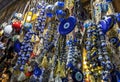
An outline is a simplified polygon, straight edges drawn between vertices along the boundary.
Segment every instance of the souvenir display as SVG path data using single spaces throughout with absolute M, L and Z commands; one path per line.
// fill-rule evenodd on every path
M 3 18 L 6 19 L 0 22 L 0 82 L 9 82 L 7 81 L 14 82 L 120 82 L 120 61 L 119 63 L 120 55 L 120 30 L 118 24 L 120 21 L 120 13 L 112 11 L 113 10 L 112 5 L 112 0 L 54 0 L 25 0 L 24 6 L 20 0 L 18 3 L 18 7 L 14 10 L 11 9 L 12 14 L 9 14 L 9 16 Z M 0 20 L 1 16 L 5 16 L 1 13 Z M 17 4 L 15 0 L 14 4 Z M 10 12 L 6 12 L 5 15 Z

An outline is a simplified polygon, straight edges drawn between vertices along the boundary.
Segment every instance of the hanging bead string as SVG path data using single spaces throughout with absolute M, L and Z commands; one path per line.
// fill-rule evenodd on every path
M 120 33 L 117 31 L 119 31 L 119 27 L 118 24 L 115 24 L 113 28 L 114 29 L 110 29 L 112 30 L 108 33 L 109 36 L 113 36 L 114 38 L 114 32 L 113 34 L 114 31 L 118 33 L 117 34 L 115 37 L 118 37 L 120 40 Z M 107 14 L 109 15 L 110 14 L 115 14 L 115 10 L 113 6 L 112 1 L 108 1 L 107 3 L 108 3 L 109 10 Z M 120 52 L 117 51 L 120 51 L 120 47 L 116 48 L 118 49 L 111 47 L 112 49 L 110 50 L 114 51 L 112 50 L 116 51 L 116 54 L 118 54 L 117 58 L 116 56 L 116 61 L 115 62 L 119 60 L 118 56 L 120 57 Z M 120 66 L 120 63 L 118 63 L 119 64 Z M 111 34 L 111 32 L 112 32 L 112 33 Z
M 62 39 L 61 43 L 61 47 L 60 58 L 61 63 L 62 62 L 66 62 L 66 48 L 65 50 L 66 44 L 66 36 L 61 36 L 61 41 Z
M 32 36 L 33 33 L 34 35 L 34 32 L 30 31 L 29 32 L 28 31 L 24 37 L 24 41 L 22 43 L 21 50 L 18 54 L 18 60 L 15 67 L 14 68 L 14 69 L 18 69 L 18 68 L 22 71 L 24 71 L 24 66 L 27 62 L 29 59 L 31 53 L 33 49 L 33 47 L 31 47 L 32 45 L 30 41 L 30 40 Z M 27 6 L 28 6 L 28 5 L 27 4 Z M 27 8 L 27 7 L 26 6 L 26 8 Z M 26 9 L 25 8 L 25 10 L 26 10 Z M 29 37 L 29 35 L 30 35 L 30 36 Z M 25 46 L 25 44 L 26 44 L 26 45 Z M 28 49 L 27 50 L 27 48 L 28 48 Z
M 101 18 L 102 11 L 101 13 L 102 9 L 101 8 L 101 1 L 100 0 L 96 0 L 93 4 L 94 8 L 93 10 L 95 19 L 96 24 L 98 24 L 98 23 Z
M 24 65 L 26 64 L 30 57 L 30 55 L 33 49 L 33 44 L 34 43 L 30 42 L 31 38 L 34 33 L 35 32 L 29 31 L 31 32 L 27 32 L 24 38 L 24 41 L 22 43 L 21 50 L 18 54 L 19 58 L 18 56 L 18 60 L 15 67 L 14 66 L 15 69 L 19 67 L 20 66 L 21 66 L 20 69 L 22 71 L 24 71 Z
M 88 37 L 86 44 L 87 55 L 87 59 L 89 62 L 89 64 L 92 64 L 92 68 L 94 69 L 99 66 L 102 66 L 103 68 L 103 70 L 101 74 L 100 74 L 103 80 L 108 80 L 109 78 L 110 73 L 109 75 L 109 73 L 112 68 L 112 63 L 110 61 L 109 57 L 107 56 L 108 54 L 107 50 L 106 45 L 105 37 L 99 25 L 96 29 L 96 27 L 90 29 L 90 27 L 87 31 L 87 39 Z M 98 73 L 92 71 L 91 73 L 93 73 L 93 76 L 94 74 L 97 79 Z M 96 51 L 96 49 L 97 49 L 99 50 Z M 95 52 L 94 50 L 95 49 Z
M 37 9 L 39 12 L 40 10 L 39 15 L 37 19 L 37 22 L 35 24 L 36 30 L 38 35 L 41 40 L 38 47 L 38 52 L 37 50 L 38 53 L 36 54 L 40 54 L 39 53 L 43 48 L 43 41 L 44 37 L 43 39 L 44 36 L 43 35 L 45 27 L 45 23 L 46 19 L 45 12 L 46 2 L 45 4 L 43 0 L 42 2 L 39 2 L 36 7 L 37 7 Z
M 56 65 L 57 59 L 57 54 L 58 56 L 57 52 L 58 54 L 58 50 L 56 50 L 57 48 L 58 49 L 57 45 L 58 46 L 57 44 L 59 36 L 58 35 L 56 25 L 57 27 L 57 22 L 56 24 L 54 20 L 53 22 L 50 23 L 50 25 L 52 29 L 49 28 L 49 30 L 52 32 L 48 35 L 52 35 L 50 36 L 54 38 L 50 40 L 52 41 L 49 42 L 52 42 L 47 45 L 52 46 L 56 47 L 55 48 L 55 52 L 55 55 L 52 54 L 51 56 L 48 55 L 49 58 L 50 56 L 50 60 L 52 55 L 52 60 L 50 61 L 52 61 L 50 66 L 48 68 L 50 72 L 49 71 L 50 74 L 47 73 L 47 72 L 43 74 L 46 75 L 50 78 L 47 80 L 52 81 L 54 80 L 54 73 L 53 73 Z M 51 50 L 50 46 L 48 50 L 47 48 L 47 53 L 49 50 L 50 48 Z
M 92 60 L 90 59 L 93 58 L 96 56 L 96 42 L 97 38 L 96 35 L 96 31 L 95 26 L 92 27 L 87 30 L 87 39 L 86 43 L 87 57 L 88 61 Z
M 98 26 L 98 30 L 100 43 L 101 44 L 100 47 L 101 45 L 102 56 L 99 57 L 101 59 L 101 57 L 103 57 L 103 60 L 101 60 L 101 66 L 102 65 L 104 69 L 102 73 L 102 79 L 106 81 L 107 80 L 109 80 L 110 76 L 110 72 L 113 68 L 113 66 L 112 61 L 111 63 L 109 56 L 108 58 L 108 53 L 107 48 L 106 39 L 103 33 L 102 32 L 101 28 L 99 27 L 101 26 Z
M 50 32 L 54 30 L 55 24 L 53 23 L 53 25 L 52 25 L 52 23 L 51 23 L 48 25 L 48 31 L 46 32 L 46 35 L 44 40 L 44 48 L 41 54 L 38 58 L 37 60 L 40 61 L 41 59 L 44 56 L 45 53 L 47 53 L 50 50 L 50 47 L 52 47 L 54 45 L 55 39 L 52 42 L 50 41 L 51 38 L 52 37 L 54 36 L 54 33 L 52 32 Z M 50 26 L 53 26 L 53 28 L 50 28 Z M 51 25 L 49 26 L 49 25 Z
M 76 47 L 75 46 L 74 42 L 71 37 L 70 39 L 67 43 L 68 49 L 67 61 L 66 65 L 69 65 L 67 64 L 72 63 L 74 67 L 75 65 L 76 67 L 76 60 L 77 62 L 76 57 L 78 57 L 78 54 L 76 54 L 76 50 L 74 50 L 78 48 Z
M 37 30 L 41 31 L 39 33 L 39 37 L 42 38 L 43 37 L 43 33 L 44 31 L 46 18 L 45 14 L 45 10 L 46 4 L 45 5 L 44 3 L 42 7 L 42 3 L 41 4 L 37 4 L 39 5 L 37 6 L 40 11 L 39 16 L 37 19 L 37 22 L 39 22 L 35 24 L 36 28 L 36 30 Z

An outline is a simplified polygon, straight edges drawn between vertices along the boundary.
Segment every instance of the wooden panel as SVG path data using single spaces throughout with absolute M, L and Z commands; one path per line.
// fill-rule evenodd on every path
M 115 12 L 119 12 L 120 14 L 120 0 L 113 0 L 113 4 L 115 11 Z M 119 22 L 119 26 L 120 28 L 120 24 Z
M 115 9 L 116 12 L 120 12 L 120 0 L 113 0 L 113 5 Z

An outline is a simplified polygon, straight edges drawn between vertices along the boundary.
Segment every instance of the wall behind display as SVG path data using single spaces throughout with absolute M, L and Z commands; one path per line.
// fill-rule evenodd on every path
M 24 8 L 28 0 L 17 0 L 14 2 L 6 8 L 1 12 L 0 13 L 0 24 L 6 21 L 7 22 L 9 18 L 10 18 L 14 11 L 18 12 L 19 10 L 19 12 L 23 10 L 20 8 Z M 0 4 L 2 4 L 1 2 Z
M 113 4 L 115 11 L 115 12 L 119 12 L 120 14 L 120 0 L 113 0 Z M 119 25 L 120 27 L 120 22 Z

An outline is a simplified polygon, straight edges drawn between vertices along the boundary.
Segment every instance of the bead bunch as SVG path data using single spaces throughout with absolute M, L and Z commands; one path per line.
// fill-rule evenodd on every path
M 16 64 L 15 69 L 19 67 L 20 67 L 20 70 L 23 71 L 24 71 L 24 66 L 29 60 L 31 54 L 33 50 L 33 43 L 30 41 L 32 36 L 34 33 L 33 31 L 30 31 L 26 33 L 24 39 L 24 41 L 20 44 L 22 44 L 21 47 L 21 49 L 19 53 L 18 54 L 18 59 Z

